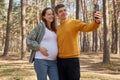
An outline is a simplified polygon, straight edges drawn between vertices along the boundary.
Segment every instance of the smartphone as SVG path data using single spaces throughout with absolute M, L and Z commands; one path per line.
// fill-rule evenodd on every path
M 98 4 L 94 4 L 94 12 L 99 11 L 99 5 Z M 95 18 L 97 18 L 96 16 Z
M 99 5 L 98 4 L 94 4 L 94 9 L 95 13 L 97 11 L 99 11 Z

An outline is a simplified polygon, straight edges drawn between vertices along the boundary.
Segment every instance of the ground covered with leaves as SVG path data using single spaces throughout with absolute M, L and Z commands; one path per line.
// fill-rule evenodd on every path
M 80 64 L 81 70 L 81 80 L 120 80 L 120 55 L 112 54 L 111 55 L 111 60 L 110 58 L 111 63 L 109 64 L 103 64 L 102 61 L 102 53 L 82 53 L 80 58 L 81 66 Z M 33 64 L 28 63 L 28 55 L 24 60 L 20 60 L 20 59 L 19 55 L 15 54 L 14 55 L 10 55 L 6 57 L 0 57 L 0 80 L 37 80 L 36 77 L 36 73 L 35 75 Z

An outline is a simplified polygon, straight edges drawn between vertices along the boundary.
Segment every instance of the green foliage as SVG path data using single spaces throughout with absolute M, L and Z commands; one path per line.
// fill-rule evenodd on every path
M 6 14 L 6 9 L 5 5 L 4 0 L 0 0 L 0 28 L 6 20 L 6 16 L 7 12 Z
M 36 4 L 36 0 L 27 0 L 26 5 L 25 3 L 26 10 L 25 21 L 26 19 L 26 24 L 25 28 L 27 32 L 26 33 L 26 37 L 30 30 L 33 29 L 37 23 L 37 18 L 38 18 L 36 14 L 37 14 L 38 9 L 39 10 L 39 14 L 41 14 L 41 11 L 46 7 L 50 7 L 51 5 L 51 0 L 41 0 L 38 4 L 37 6 Z M 13 5 L 12 12 L 11 16 L 12 14 L 11 29 L 10 40 L 15 40 L 21 42 L 20 38 L 21 34 L 21 5 L 20 0 L 13 0 Z M 8 0 L 7 0 L 7 3 L 5 3 L 6 1 L 4 0 L 0 0 L 0 35 L 3 35 L 1 36 L 0 37 L 1 42 L 4 42 L 6 32 L 7 14 L 8 4 Z M 75 14 L 76 10 L 76 0 L 54 0 L 56 1 L 55 3 L 56 5 L 62 3 L 66 5 L 68 12 L 68 18 L 71 19 L 75 19 L 76 15 L 75 17 L 76 13 Z M 88 22 L 91 22 L 93 19 L 92 13 L 94 12 L 92 11 L 93 5 L 93 1 L 95 0 L 86 0 L 86 4 L 85 7 L 87 7 L 87 18 Z M 112 17 L 113 15 L 113 5 L 112 0 L 110 0 L 109 3 L 109 16 L 110 20 L 114 17 Z M 82 21 L 83 19 L 83 14 L 84 14 L 81 8 L 81 4 L 80 7 L 80 12 L 79 16 L 81 17 L 79 17 Z M 98 0 L 98 2 L 100 6 L 101 14 L 102 12 L 102 0 Z M 115 0 L 117 1 L 116 3 L 116 7 L 117 9 L 120 5 L 120 1 L 119 0 Z M 111 29 L 112 23 L 110 23 L 109 28 L 110 31 Z M 118 26 L 120 23 L 120 17 L 119 18 L 118 21 Z M 5 43 L 0 43 L 0 44 L 4 44 Z M 84 3 L 82 6 L 84 7 Z M 101 31 L 101 35 L 103 34 Z M 85 1 L 83 0 L 82 0 L 83 2 Z M 117 10 L 120 11 L 120 9 Z M 2 49 L 2 48 L 0 49 L 1 51 Z M 18 48 L 17 46 L 16 48 Z
M 21 25 L 21 8 L 20 4 L 18 4 L 15 2 L 13 2 L 12 14 L 10 15 L 12 15 L 11 28 L 11 36 L 12 34 L 11 39 L 16 39 L 19 35 L 20 37 L 20 33 L 21 27 L 20 28 Z
M 4 0 L 0 0 L 0 33 L 1 37 L 0 35 L 0 40 L 3 41 L 4 39 L 4 35 L 5 27 L 7 20 L 7 10 L 5 6 Z M 3 44 L 4 43 L 2 43 L 2 44 Z

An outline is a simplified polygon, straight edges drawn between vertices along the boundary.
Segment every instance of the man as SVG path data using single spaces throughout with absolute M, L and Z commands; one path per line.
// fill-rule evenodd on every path
M 97 11 L 94 15 L 94 17 L 96 17 L 92 23 L 88 24 L 83 22 L 79 20 L 67 20 L 67 14 L 66 7 L 62 4 L 58 4 L 55 8 L 55 12 L 60 21 L 60 24 L 57 30 L 58 44 L 59 51 L 58 54 L 58 68 L 60 80 L 80 80 L 80 65 L 79 63 L 80 51 L 78 38 L 79 34 L 78 35 L 79 31 L 83 32 L 87 32 L 96 30 L 99 26 L 101 18 L 101 15 L 99 11 Z

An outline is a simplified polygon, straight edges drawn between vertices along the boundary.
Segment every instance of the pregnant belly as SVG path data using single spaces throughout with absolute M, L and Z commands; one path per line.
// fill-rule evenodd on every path
M 58 53 L 58 48 L 56 43 L 54 42 L 53 44 L 52 42 L 50 43 L 46 42 L 48 43 L 41 43 L 41 45 L 39 46 L 46 48 L 48 52 L 48 56 L 46 57 L 50 58 L 55 59 Z
M 58 52 L 58 48 L 54 46 L 55 47 L 46 47 L 47 50 L 49 55 L 48 57 L 56 57 Z

